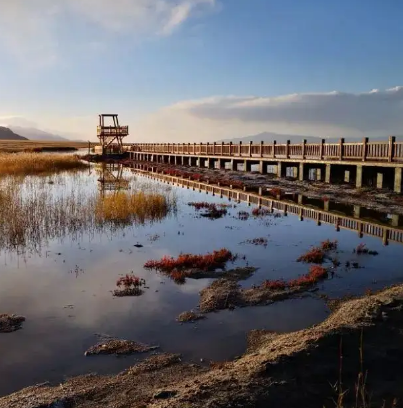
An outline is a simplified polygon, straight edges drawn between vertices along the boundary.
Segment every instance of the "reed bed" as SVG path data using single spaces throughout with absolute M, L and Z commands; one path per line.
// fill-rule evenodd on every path
M 15 175 L 19 176 L 36 175 L 48 175 L 54 173 L 58 173 L 70 170 L 81 170 L 89 167 L 76 156 L 72 155 L 55 154 L 33 153 L 0 153 L 0 175 Z
M 120 191 L 112 195 L 109 195 L 99 199 L 96 204 L 95 211 L 95 216 L 98 223 L 111 222 L 115 224 L 121 224 L 125 225 L 135 223 L 143 223 L 147 220 L 161 220 L 169 213 L 170 204 L 166 196 L 156 193 L 146 193 L 142 191 L 138 192 L 128 192 Z
M 43 246 L 55 239 L 61 241 L 67 236 L 71 239 L 78 239 L 85 233 L 90 237 L 97 233 L 113 233 L 124 227 L 158 221 L 176 209 L 176 196 L 172 193 L 149 189 L 143 186 L 138 187 L 144 189 L 138 192 L 127 192 L 109 193 L 104 196 L 94 188 L 94 180 L 77 173 L 73 175 L 58 175 L 51 178 L 45 177 L 28 177 L 23 180 L 13 177 L 5 177 L 0 180 L 0 250 L 15 251 L 22 254 L 26 252 L 40 252 Z

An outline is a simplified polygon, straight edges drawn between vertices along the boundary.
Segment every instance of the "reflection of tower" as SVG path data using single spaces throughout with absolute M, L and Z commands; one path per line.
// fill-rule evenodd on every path
M 116 153 L 120 154 L 123 153 L 123 138 L 129 135 L 128 126 L 120 126 L 119 123 L 117 114 L 100 114 L 99 117 L 99 124 L 97 128 L 97 135 L 100 141 L 102 149 L 102 155 L 109 153 Z M 105 118 L 111 118 L 113 122 L 113 125 L 105 126 Z
M 110 191 L 129 190 L 129 180 L 123 178 L 123 165 L 115 163 L 102 163 L 98 170 L 100 177 L 98 178 L 99 186 L 102 196 L 104 197 L 105 191 Z

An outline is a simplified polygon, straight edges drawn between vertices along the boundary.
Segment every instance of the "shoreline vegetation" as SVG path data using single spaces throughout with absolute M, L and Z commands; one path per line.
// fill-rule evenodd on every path
M 49 175 L 59 173 L 66 171 L 79 170 L 88 169 L 88 164 L 82 161 L 79 157 L 72 155 L 55 154 L 45 153 L 40 154 L 36 153 L 0 153 L 0 176 L 19 176 L 42 175 Z
M 25 140 L 0 140 L 0 152 L 3 153 L 33 152 L 61 152 L 76 151 L 81 148 L 88 148 L 88 142 L 68 141 L 47 141 Z M 91 148 L 95 146 L 98 143 L 91 143 Z
M 396 407 L 403 396 L 401 384 L 401 357 L 403 353 L 403 316 L 403 284 L 341 303 L 324 322 L 296 332 L 280 334 L 257 329 L 248 334 L 248 348 L 244 355 L 235 361 L 211 362 L 209 366 L 182 362 L 178 354 L 158 354 L 138 363 L 119 374 L 107 376 L 87 375 L 73 378 L 58 386 L 46 384 L 27 388 L 0 399 L 0 407 L 15 408 L 20 407 L 33 408 L 57 406 L 79 408 L 129 406 L 189 408 L 241 406 L 247 408 L 268 406 L 277 407 L 335 407 L 339 408 Z

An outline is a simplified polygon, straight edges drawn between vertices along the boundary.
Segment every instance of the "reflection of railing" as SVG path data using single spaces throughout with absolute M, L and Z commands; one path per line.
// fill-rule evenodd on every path
M 236 189 L 227 188 L 216 185 L 186 179 L 141 169 L 144 166 L 134 164 L 133 168 L 140 172 L 151 176 L 156 179 L 190 188 L 197 190 L 203 191 L 238 201 L 241 201 L 258 206 L 266 207 L 271 210 L 276 210 L 286 213 L 291 213 L 299 216 L 302 221 L 305 218 L 316 220 L 319 226 L 321 223 L 334 224 L 337 230 L 341 228 L 356 231 L 360 236 L 367 235 L 377 237 L 382 239 L 386 246 L 390 241 L 399 243 L 403 243 L 403 230 L 384 225 L 362 220 L 361 219 L 342 215 L 323 210 L 319 210 L 308 207 L 301 204 L 291 203 L 287 201 L 272 198 L 259 194 Z
M 403 162 L 403 142 L 396 142 L 395 137 L 390 137 L 388 141 L 382 142 L 370 141 L 366 137 L 362 142 L 354 143 L 346 143 L 343 138 L 337 143 L 326 143 L 323 139 L 321 143 L 307 143 L 304 141 L 298 144 L 290 144 L 289 140 L 286 144 L 278 144 L 275 142 L 268 144 L 262 142 L 257 144 L 249 143 L 245 144 L 221 143 L 205 144 L 201 143 L 185 144 L 156 144 L 152 143 L 140 144 L 133 144 L 130 150 L 138 152 L 151 153 L 170 154 L 216 156 L 235 156 L 261 158 L 296 159 L 323 160 L 356 161 L 372 161 Z

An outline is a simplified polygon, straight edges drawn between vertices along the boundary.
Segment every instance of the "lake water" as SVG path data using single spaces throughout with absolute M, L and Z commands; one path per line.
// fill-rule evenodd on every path
M 204 253 L 225 247 L 241 256 L 234 266 L 254 266 L 260 268 L 243 286 L 258 284 L 265 279 L 292 278 L 307 272 L 309 265 L 295 262 L 299 256 L 325 239 L 338 240 L 340 262 L 359 260 L 360 269 L 338 268 L 334 277 L 318 285 L 320 291 L 333 297 L 373 290 L 403 280 L 402 270 L 403 254 L 401 244 L 393 243 L 384 247 L 381 239 L 370 237 L 361 238 L 354 232 L 347 230 L 336 231 L 334 226 L 323 224 L 319 228 L 314 220 L 301 220 L 292 214 L 288 216 L 238 219 L 238 211 L 252 211 L 246 203 L 236 203 L 222 219 L 212 220 L 201 217 L 187 203 L 194 200 L 228 204 L 228 199 L 168 185 L 129 171 L 112 171 L 113 175 L 127 180 L 131 189 L 159 191 L 177 199 L 177 209 L 161 221 L 114 228 L 103 228 L 96 224 L 89 214 L 80 215 L 85 203 L 101 194 L 113 194 L 113 190 L 100 192 L 99 173 L 94 168 L 79 174 L 53 176 L 49 178 L 28 178 L 19 186 L 22 200 L 43 200 L 45 210 L 51 214 L 53 224 L 40 223 L 21 240 L 17 249 L 7 237 L 1 239 L 0 272 L 0 313 L 21 314 L 27 318 L 21 330 L 8 334 L 0 334 L 0 396 L 27 386 L 46 381 L 58 383 L 66 377 L 90 372 L 114 373 L 126 368 L 145 356 L 120 358 L 112 356 L 84 357 L 85 349 L 98 342 L 97 333 L 161 346 L 161 351 L 182 354 L 185 360 L 197 362 L 220 361 L 234 358 L 245 351 L 247 332 L 252 329 L 266 329 L 282 332 L 297 330 L 322 321 L 330 313 L 323 300 L 316 296 L 284 301 L 268 306 L 239 309 L 209 314 L 206 319 L 195 324 L 180 324 L 175 320 L 179 313 L 196 308 L 200 291 L 210 283 L 211 279 L 193 280 L 188 278 L 184 285 L 178 285 L 165 276 L 142 268 L 148 259 L 158 259 L 165 255 L 177 256 L 181 253 Z M 115 298 L 111 294 L 120 275 L 131 272 L 147 281 L 147 288 L 141 297 Z M 351 252 L 359 243 L 364 243 L 371 249 L 379 252 L 378 256 L 355 255 Z M 267 247 L 244 244 L 244 240 L 262 237 L 269 239 Z M 51 208 L 64 200 L 69 200 L 69 210 L 61 215 Z M 62 230 L 55 228 L 69 217 L 77 218 Z M 138 243 L 143 244 L 142 248 L 133 247 Z

